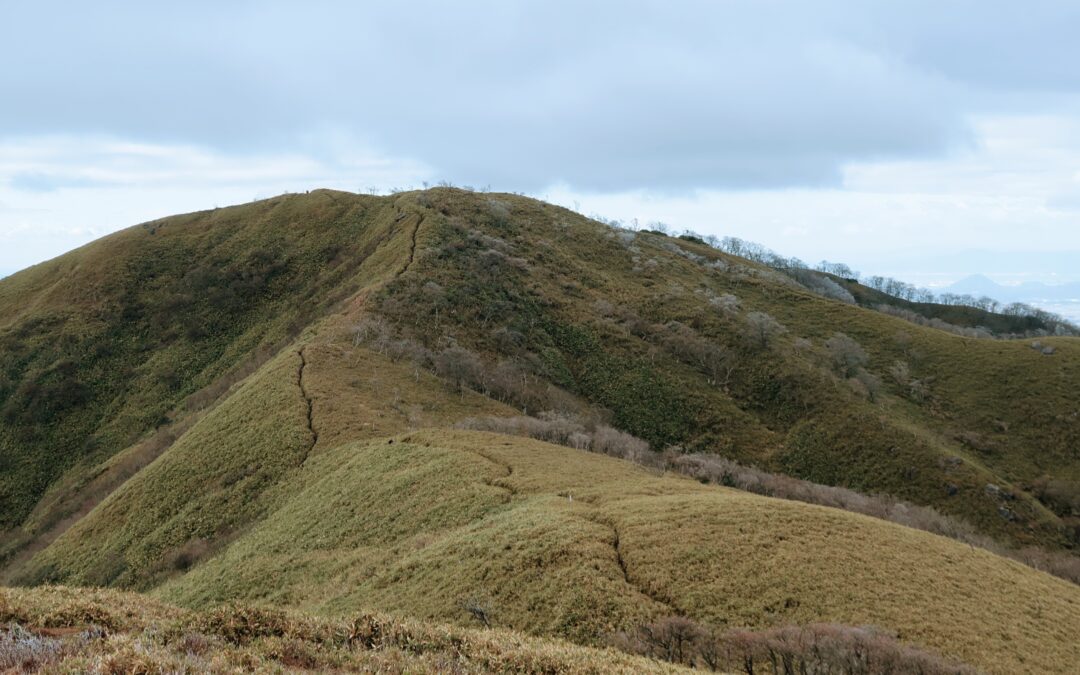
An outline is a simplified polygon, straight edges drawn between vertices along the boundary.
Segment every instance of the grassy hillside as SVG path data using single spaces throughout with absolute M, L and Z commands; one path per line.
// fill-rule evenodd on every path
M 967 518 L 988 533 L 1022 543 L 1065 544 L 1077 535 L 1068 510 L 1051 511 L 1026 489 L 1044 475 L 1074 483 L 1080 477 L 1079 394 L 1071 384 L 1080 378 L 1080 341 L 1066 338 L 1044 340 L 1058 351 L 1050 357 L 1021 342 L 966 339 L 808 293 L 784 275 L 688 241 L 655 234 L 615 231 L 560 208 L 517 197 L 435 191 L 416 196 L 438 214 L 425 221 L 427 237 L 411 274 L 402 275 L 376 295 L 376 308 L 400 335 L 439 355 L 448 343 L 469 348 L 490 365 L 506 359 L 582 398 L 619 427 L 648 440 L 656 450 L 677 444 L 687 451 L 707 450 L 825 483 L 893 494 Z M 829 343 L 839 332 L 851 338 L 864 354 L 855 367 L 838 363 Z M 519 407 L 563 407 L 559 399 L 512 391 L 502 397 Z M 473 379 L 498 379 L 492 371 Z
M 140 444 L 153 429 L 181 420 L 210 400 L 333 307 L 339 329 L 372 314 L 384 317 L 392 337 L 427 350 L 378 349 L 425 365 L 452 346 L 467 350 L 492 367 L 504 362 L 503 380 L 516 376 L 538 383 L 525 393 L 504 390 L 495 397 L 526 410 L 562 409 L 602 418 L 663 448 L 713 452 L 820 482 L 889 493 L 963 517 L 991 535 L 1021 544 L 1066 545 L 1077 536 L 1076 515 L 1058 499 L 1037 500 L 1050 480 L 1068 492 L 1080 486 L 1078 374 L 1080 347 L 1074 338 L 1045 339 L 1057 352 L 1049 357 L 1021 342 L 965 339 L 813 295 L 782 274 L 690 241 L 656 234 L 621 232 L 556 207 L 518 197 L 440 189 L 383 199 L 323 191 L 173 218 L 133 228 L 0 282 L 7 323 L 0 328 L 0 399 L 6 412 L 0 427 L 2 527 L 23 526 L 8 541 L 38 534 L 79 509 L 56 498 L 90 482 L 120 450 Z M 851 337 L 866 356 L 856 367 L 838 366 L 827 342 L 839 332 Z M 331 427 L 336 443 L 354 432 Z M 52 484 L 60 485 L 59 495 L 42 499 Z M 485 383 L 462 382 L 473 389 L 491 390 Z
M 418 419 L 435 423 L 472 414 L 499 412 L 503 407 L 481 397 L 438 396 L 443 386 L 428 374 L 420 383 L 399 367 L 363 350 L 343 355 L 330 344 L 285 350 L 243 383 L 233 394 L 180 437 L 162 456 L 131 478 L 49 547 L 34 557 L 28 571 L 12 570 L 22 582 L 63 581 L 97 585 L 114 584 L 143 588 L 213 552 L 268 512 L 287 493 L 301 484 L 304 465 L 342 434 L 362 438 L 407 429 L 408 417 L 387 406 L 368 418 L 356 416 L 364 409 L 354 402 L 378 379 L 378 368 L 397 369 L 396 381 L 421 409 Z M 382 392 L 374 389 L 368 401 L 373 405 Z M 307 396 L 314 396 L 310 416 Z M 337 411 L 347 405 L 347 415 Z
M 368 607 L 433 620 L 470 623 L 469 602 L 482 605 L 494 625 L 592 644 L 651 619 L 676 613 L 714 625 L 756 628 L 815 621 L 888 627 L 904 640 L 994 672 L 1062 672 L 1080 656 L 1071 637 L 1080 626 L 1080 588 L 984 552 L 942 538 L 841 511 L 765 498 L 669 476 L 658 476 L 625 462 L 534 441 L 477 432 L 420 431 L 393 438 L 346 444 L 311 457 L 295 482 L 298 487 L 262 520 L 219 555 L 164 583 L 153 594 L 188 607 L 207 608 L 231 600 L 297 607 L 322 614 L 346 615 Z
M 216 398 L 237 377 L 295 337 L 310 322 L 361 286 L 398 271 L 410 248 L 409 223 L 391 201 L 319 192 L 166 219 L 131 228 L 0 281 L 0 531 L 23 524 L 49 487 L 70 469 L 63 492 L 91 481 L 107 459 Z M 29 524 L 32 535 L 71 515 L 70 509 L 36 514 Z M 0 550 L 0 560 L 28 533 L 10 530 Z
M 322 191 L 169 219 L 126 231 L 0 282 L 0 407 L 0 504 L 4 515 L 0 562 L 6 583 L 123 587 L 199 612 L 229 601 L 289 607 L 333 618 L 370 610 L 461 625 L 478 623 L 597 647 L 671 616 L 695 620 L 710 631 L 783 629 L 790 625 L 878 626 L 902 643 L 993 672 L 1065 672 L 1080 658 L 1070 637 L 1080 629 L 1080 587 L 955 541 L 843 511 L 752 495 L 537 441 L 451 429 L 466 418 L 528 414 L 575 420 L 582 429 L 618 428 L 647 441 L 653 454 L 706 452 L 823 483 L 894 495 L 958 517 L 1004 542 L 1067 549 L 1080 539 L 1080 392 L 1080 339 L 1047 338 L 1052 354 L 1023 342 L 967 339 L 816 295 L 782 274 L 689 240 L 615 230 L 565 210 L 521 197 L 439 189 L 382 199 Z

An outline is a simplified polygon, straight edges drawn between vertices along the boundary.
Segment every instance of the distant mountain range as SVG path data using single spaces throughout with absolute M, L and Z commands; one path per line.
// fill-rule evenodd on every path
M 944 292 L 977 296 L 988 296 L 1003 302 L 1069 301 L 1080 301 L 1080 282 L 1060 284 L 1048 284 L 1040 282 L 1026 282 L 1014 285 L 1002 285 L 983 275 L 971 275 L 945 288 Z

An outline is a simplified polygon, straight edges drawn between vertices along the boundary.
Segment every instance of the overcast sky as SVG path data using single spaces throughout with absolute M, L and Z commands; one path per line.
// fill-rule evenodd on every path
M 531 194 L 614 219 L 662 220 L 677 228 L 748 238 L 811 262 L 825 258 L 923 283 L 942 283 L 978 270 L 1000 280 L 1080 278 L 1080 2 L 999 1 L 583 2 L 197 2 L 0 2 L 0 274 L 9 273 L 117 229 L 165 215 L 319 187 L 359 190 L 411 186 L 442 181 Z M 1008 262 L 1018 252 L 1030 263 L 1018 267 Z

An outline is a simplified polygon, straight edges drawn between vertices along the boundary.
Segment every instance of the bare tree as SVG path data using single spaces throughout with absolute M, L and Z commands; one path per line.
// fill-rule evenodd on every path
M 446 349 L 436 356 L 434 362 L 436 373 L 451 382 L 459 392 L 463 392 L 467 385 L 476 384 L 479 375 L 482 371 L 482 366 L 477 356 L 464 348 L 454 346 Z
M 855 376 L 861 368 L 867 364 L 869 359 L 867 354 L 858 342 L 844 333 L 837 332 L 824 343 L 830 355 L 834 366 L 843 377 L 848 378 Z
M 746 334 L 750 339 L 752 343 L 761 348 L 767 348 L 780 335 L 786 332 L 786 328 L 769 314 L 762 312 L 755 311 L 746 314 Z

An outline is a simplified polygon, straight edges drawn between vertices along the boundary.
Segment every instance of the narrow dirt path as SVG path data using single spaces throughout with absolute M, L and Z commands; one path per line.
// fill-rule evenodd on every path
M 616 562 L 622 573 L 624 581 L 627 585 L 641 595 L 666 608 L 673 614 L 684 616 L 688 615 L 678 608 L 669 598 L 663 597 L 633 579 L 623 555 L 620 540 L 620 534 L 617 527 L 613 523 L 603 520 L 592 518 L 592 522 L 609 527 L 614 535 L 611 544 L 615 552 Z
M 304 352 L 306 347 L 298 350 L 297 354 L 300 360 L 297 376 L 297 382 L 300 392 L 306 403 L 306 421 L 309 432 L 311 436 L 311 441 L 306 450 L 300 463 L 303 466 L 318 441 L 318 433 L 315 428 L 313 422 L 313 399 L 306 389 L 304 382 L 304 373 L 307 366 L 307 361 Z
M 636 592 L 668 610 L 671 614 L 686 615 L 667 598 L 662 597 L 650 589 L 635 581 L 632 577 L 622 551 L 619 530 L 612 522 L 594 516 L 582 514 L 585 519 L 611 529 L 613 537 L 610 541 L 615 554 L 615 559 L 625 583 Z M 506 482 L 514 473 L 513 466 L 507 461 L 480 450 L 471 449 L 465 451 L 477 455 L 491 463 L 506 470 L 505 476 L 484 482 L 509 491 L 507 502 L 518 494 L 518 490 Z M 588 505 L 590 511 L 595 507 Z
M 504 481 L 513 475 L 513 467 L 507 462 L 495 458 L 489 454 L 478 450 L 467 450 L 472 453 L 505 470 L 507 474 L 500 478 L 496 478 L 486 482 L 491 485 L 502 489 L 508 491 L 507 500 L 508 502 L 518 493 L 517 489 Z
M 417 236 L 420 228 L 424 221 L 425 217 L 422 213 L 418 217 L 417 222 L 411 234 L 409 254 L 406 263 L 402 269 L 397 275 L 397 277 L 407 272 L 413 264 L 415 260 L 415 256 L 417 245 Z

